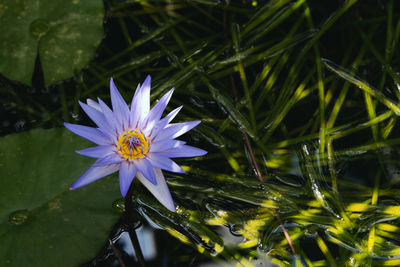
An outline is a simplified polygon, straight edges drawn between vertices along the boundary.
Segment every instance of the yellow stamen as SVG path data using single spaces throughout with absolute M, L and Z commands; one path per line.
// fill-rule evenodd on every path
M 119 153 L 122 157 L 128 160 L 132 160 L 144 157 L 149 149 L 149 144 L 147 139 L 141 132 L 137 131 L 128 130 L 123 132 L 123 134 L 119 136 L 117 142 L 116 146 Z

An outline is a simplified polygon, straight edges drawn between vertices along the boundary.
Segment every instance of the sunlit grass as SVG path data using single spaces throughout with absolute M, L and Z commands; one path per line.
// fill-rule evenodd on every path
M 57 85 L 58 94 L 57 105 L 53 106 L 31 100 L 29 94 L 11 89 L 19 86 L 2 80 L 0 92 L 6 96 L 1 102 L 14 102 L 18 112 L 25 112 L 32 125 L 60 126 L 62 121 L 74 121 L 78 112 L 77 99 L 106 96 L 106 85 L 112 75 L 126 98 L 132 97 L 137 81 L 149 73 L 153 78 L 153 99 L 172 87 L 176 88 L 173 106 L 184 105 L 180 119 L 203 119 L 191 139 L 208 147 L 209 156 L 191 161 L 182 160 L 187 176 L 167 175 L 169 185 L 178 205 L 178 214 L 171 214 L 145 194 L 137 194 L 136 207 L 139 213 L 183 242 L 192 245 L 205 257 L 220 262 L 235 261 L 242 266 L 249 266 L 267 258 L 278 265 L 306 266 L 397 266 L 400 252 L 399 199 L 399 142 L 397 120 L 400 113 L 399 76 L 398 72 L 400 23 L 397 2 L 369 3 L 355 0 L 334 2 L 331 7 L 305 1 L 258 1 L 255 8 L 248 0 L 241 3 L 209 1 L 130 1 L 122 2 L 109 0 L 104 44 L 99 48 L 99 55 L 84 72 L 78 73 L 73 81 Z M 242 237 L 238 243 L 226 245 L 218 227 L 228 227 L 232 233 Z M 251 157 L 249 148 L 242 138 L 248 135 L 256 163 Z M 287 231 L 296 252 L 290 250 L 282 225 Z M 264 182 L 259 182 L 254 165 L 260 166 Z M 281 225 L 274 211 L 280 215 Z

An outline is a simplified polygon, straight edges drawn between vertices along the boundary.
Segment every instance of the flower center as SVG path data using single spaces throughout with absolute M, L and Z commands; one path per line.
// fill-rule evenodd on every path
M 132 160 L 144 157 L 149 149 L 149 144 L 147 138 L 141 133 L 136 130 L 134 131 L 124 131 L 123 134 L 118 137 L 117 144 L 117 149 L 120 155 L 124 158 L 128 160 Z

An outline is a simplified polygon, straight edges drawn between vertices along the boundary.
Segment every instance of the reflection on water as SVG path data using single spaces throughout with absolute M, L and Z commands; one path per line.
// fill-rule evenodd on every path
M 155 234 L 154 229 L 149 227 L 143 226 L 137 229 L 136 231 L 141 248 L 143 256 L 147 263 L 155 260 L 157 256 L 157 248 L 155 240 Z M 120 237 L 117 244 L 121 246 L 128 255 L 135 257 L 134 249 L 130 240 L 128 232 L 124 232 Z

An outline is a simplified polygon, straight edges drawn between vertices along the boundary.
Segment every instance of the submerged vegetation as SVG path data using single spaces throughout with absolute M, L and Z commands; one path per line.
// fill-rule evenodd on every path
M 133 205 L 138 220 L 160 227 L 179 240 L 196 249 L 187 253 L 173 251 L 167 262 L 172 266 L 195 266 L 206 261 L 247 266 L 271 262 L 279 266 L 400 266 L 400 187 L 399 145 L 400 85 L 400 24 L 399 3 L 395 1 L 308 1 L 304 0 L 234 1 L 201 0 L 195 1 L 121 1 L 105 0 L 104 38 L 88 68 L 76 72 L 74 77 L 45 88 L 43 73 L 38 59 L 31 87 L 0 77 L 2 124 L 0 130 L 2 135 L 38 127 L 50 128 L 61 127 L 63 122 L 78 123 L 89 120 L 79 110 L 78 100 L 101 98 L 110 102 L 107 89 L 110 77 L 114 77 L 124 99 L 130 99 L 138 82 L 148 74 L 152 77 L 152 100 L 158 99 L 172 87 L 176 90 L 167 111 L 184 104 L 177 121 L 202 120 L 185 140 L 208 151 L 205 157 L 177 160 L 187 175 L 164 173 L 176 206 L 176 213 L 172 213 L 153 198 L 140 183 L 136 183 Z M 102 254 L 97 257 L 97 264 L 107 264 L 107 257 Z

